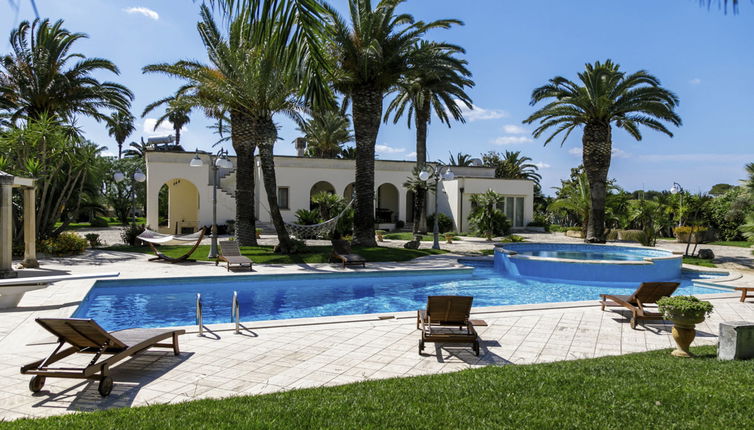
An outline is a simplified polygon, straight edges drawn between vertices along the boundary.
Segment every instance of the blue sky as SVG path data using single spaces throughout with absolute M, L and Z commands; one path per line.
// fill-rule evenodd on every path
M 645 69 L 659 77 L 664 86 L 677 93 L 681 101 L 678 111 L 684 123 L 671 138 L 643 129 L 644 139 L 638 143 L 621 131 L 614 132 L 615 153 L 609 175 L 626 189 L 668 189 L 675 180 L 692 192 L 708 190 L 716 182 L 736 183 L 744 177 L 743 164 L 754 161 L 754 69 L 754 57 L 749 46 L 754 34 L 754 6 L 744 1 L 739 16 L 699 7 L 697 0 L 637 0 L 633 1 L 573 0 L 510 1 L 506 0 L 410 0 L 400 9 L 420 19 L 459 18 L 466 26 L 432 33 L 429 37 L 465 46 L 476 86 L 469 92 L 477 109 L 467 114 L 467 123 L 447 127 L 436 122 L 429 129 L 429 160 L 448 159 L 448 152 L 468 152 L 476 156 L 485 151 L 519 150 L 540 165 L 544 190 L 548 195 L 580 160 L 580 133 L 574 133 L 562 148 L 557 142 L 546 146 L 529 135 L 533 127 L 520 124 L 534 109 L 528 104 L 532 89 L 558 74 L 574 79 L 585 63 L 612 58 L 628 71 Z M 121 76 L 97 76 L 126 84 L 136 95 L 132 112 L 139 118 L 145 105 L 174 91 L 179 82 L 165 77 L 141 74 L 143 65 L 184 59 L 207 59 L 195 30 L 199 3 L 188 0 L 83 0 L 69 1 L 37 0 L 40 16 L 65 20 L 65 28 L 91 36 L 76 47 L 80 53 L 112 59 L 121 69 Z M 402 122 L 382 126 L 378 140 L 378 156 L 382 159 L 412 159 L 415 133 Z M 183 133 L 183 147 L 209 149 L 217 138 L 205 127 L 211 123 L 197 111 Z M 6 1 L 0 4 L 1 51 L 8 52 L 7 34 L 20 20 L 34 18 L 28 2 L 24 1 L 17 14 Z M 83 118 L 79 121 L 88 138 L 115 151 L 115 143 L 107 135 L 104 125 Z M 276 146 L 276 154 L 295 154 L 292 141 L 298 134 L 294 125 L 280 117 L 280 141 Z M 152 131 L 155 115 L 139 120 L 132 139 L 170 132 L 165 130 Z M 346 0 L 332 0 L 332 4 L 343 10 Z

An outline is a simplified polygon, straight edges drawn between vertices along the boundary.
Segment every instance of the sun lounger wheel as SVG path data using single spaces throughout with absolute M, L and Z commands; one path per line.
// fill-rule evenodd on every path
M 98 391 L 100 395 L 104 397 L 108 396 L 111 392 L 113 387 L 113 381 L 112 377 L 106 376 L 101 379 L 98 387 Z
M 31 379 L 29 383 L 29 388 L 31 392 L 36 393 L 40 392 L 44 386 L 46 379 L 44 376 L 36 375 L 31 378 Z

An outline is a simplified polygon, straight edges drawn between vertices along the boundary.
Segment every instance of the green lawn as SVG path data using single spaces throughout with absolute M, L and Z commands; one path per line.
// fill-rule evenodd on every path
M 489 367 L 452 373 L 407 378 L 370 381 L 342 386 L 306 389 L 252 397 L 237 397 L 218 400 L 202 400 L 176 404 L 116 409 L 102 412 L 73 414 L 43 419 L 23 420 L 0 424 L 3 428 L 36 430 L 74 428 L 103 429 L 304 429 L 313 428 L 344 429 L 427 429 L 568 428 L 621 429 L 671 428 L 686 429 L 739 429 L 754 428 L 754 414 L 750 411 L 754 400 L 754 361 L 717 361 L 714 347 L 701 347 L 691 349 L 699 356 L 693 360 L 671 357 L 668 350 L 593 359 L 542 364 Z
M 400 232 L 396 233 L 388 233 L 384 235 L 384 239 L 397 240 L 402 240 L 409 241 L 413 240 L 413 233 L 409 232 Z M 426 234 L 422 236 L 422 241 L 433 241 L 434 239 L 433 234 Z M 445 238 L 442 232 L 439 236 L 439 239 L 441 242 L 445 242 Z M 456 237 L 454 237 L 453 241 L 460 241 L 463 239 Z
M 93 228 L 106 228 L 104 227 L 92 227 L 89 222 L 83 222 L 79 223 L 71 223 L 67 226 L 67 230 L 73 230 Z M 120 221 L 112 221 L 107 217 L 108 227 L 124 227 Z M 145 218 L 141 217 L 137 217 L 136 220 L 137 224 L 142 225 L 146 223 Z M 55 225 L 56 228 L 61 226 L 63 222 L 57 222 Z
M 717 267 L 715 263 L 712 262 L 712 260 L 708 260 L 695 257 L 683 257 L 683 263 L 685 264 L 689 264 L 701 266 L 714 268 Z
M 749 248 L 753 246 L 754 246 L 754 241 L 718 241 L 716 242 L 710 242 L 711 245 L 729 246 L 738 247 Z
M 311 246 L 306 248 L 306 252 L 293 255 L 284 255 L 273 253 L 273 246 L 259 246 L 255 247 L 241 247 L 242 254 L 251 259 L 256 264 L 285 264 L 316 263 L 328 263 L 333 248 L 329 246 Z M 354 247 L 353 251 L 361 255 L 369 262 L 406 261 L 429 255 L 447 253 L 443 250 L 423 249 L 414 250 L 399 248 L 377 247 Z M 170 257 L 179 257 L 189 250 L 190 246 L 161 246 L 159 250 Z M 138 246 L 134 247 L 123 245 L 115 245 L 104 249 L 116 251 L 151 253 L 151 249 L 146 246 Z M 210 247 L 209 245 L 200 245 L 192 255 L 194 259 L 201 261 L 211 261 L 207 257 Z

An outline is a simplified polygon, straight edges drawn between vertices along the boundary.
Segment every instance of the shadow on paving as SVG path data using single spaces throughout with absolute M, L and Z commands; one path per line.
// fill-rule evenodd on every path
M 114 381 L 114 385 L 110 396 L 102 397 L 98 391 L 99 381 L 89 380 L 77 382 L 71 379 L 56 379 L 56 381 L 69 381 L 74 385 L 60 391 L 52 392 L 46 388 L 32 396 L 40 399 L 32 408 L 48 408 L 87 412 L 106 409 L 126 407 L 131 406 L 142 388 L 153 382 L 191 357 L 195 353 L 189 352 L 182 352 L 179 356 L 175 356 L 170 352 L 158 352 L 148 351 L 137 355 L 117 366 L 112 368 L 111 375 Z M 55 391 L 59 384 L 51 389 Z

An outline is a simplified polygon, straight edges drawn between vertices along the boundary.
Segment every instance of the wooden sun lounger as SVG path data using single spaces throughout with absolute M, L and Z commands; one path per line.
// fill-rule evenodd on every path
M 205 230 L 206 229 L 202 228 L 199 233 L 198 238 L 191 249 L 186 253 L 181 256 L 176 258 L 170 257 L 160 252 L 156 246 L 151 242 L 144 240 L 150 247 L 156 256 L 157 257 L 150 258 L 149 261 L 164 260 L 174 264 L 184 262 L 192 262 L 196 260 L 189 258 L 193 253 L 199 246 L 204 238 Z
M 740 302 L 745 302 L 747 298 L 752 297 L 754 297 L 749 295 L 749 292 L 754 292 L 754 287 L 735 287 L 734 290 L 738 291 L 742 291 L 741 292 Z
M 351 265 L 360 265 L 365 268 L 366 259 L 358 254 L 353 254 L 351 247 L 350 242 L 340 239 L 332 239 L 333 250 L 331 256 L 331 261 L 338 261 L 342 262 L 344 268 Z
M 629 309 L 632 313 L 630 324 L 631 328 L 635 330 L 638 320 L 662 320 L 663 316 L 658 312 L 652 311 L 645 308 L 646 304 L 656 304 L 660 298 L 671 296 L 680 284 L 675 282 L 644 282 L 630 295 L 619 295 L 601 294 L 601 307 L 604 312 L 606 306 L 621 307 Z
M 112 332 L 107 332 L 92 319 L 58 318 L 37 318 L 36 322 L 58 338 L 58 344 L 54 351 L 46 358 L 21 367 L 21 374 L 34 375 L 29 384 L 30 390 L 35 393 L 42 389 L 47 377 L 99 380 L 98 392 L 103 396 L 109 395 L 113 387 L 113 380 L 110 374 L 110 368 L 119 361 L 152 347 L 172 348 L 175 355 L 179 354 L 178 336 L 185 333 L 185 330 L 161 329 L 131 329 Z M 85 368 L 57 367 L 49 367 L 53 364 L 76 353 L 93 354 L 94 356 Z M 112 355 L 106 359 L 100 360 L 102 355 Z M 62 349 L 66 343 L 72 346 Z M 170 343 L 161 342 L 172 338 Z
M 216 267 L 221 260 L 226 263 L 227 271 L 230 271 L 230 266 L 233 265 L 244 266 L 248 266 L 250 272 L 252 269 L 252 261 L 247 257 L 242 255 L 237 241 L 219 241 L 220 249 L 220 254 L 216 261 Z
M 470 343 L 476 356 L 480 354 L 479 338 L 474 326 L 487 326 L 483 320 L 469 320 L 473 297 L 467 296 L 429 296 L 426 310 L 417 310 L 417 329 L 421 328 L 422 336 L 418 346 L 420 355 L 425 348 L 425 342 L 460 343 Z

